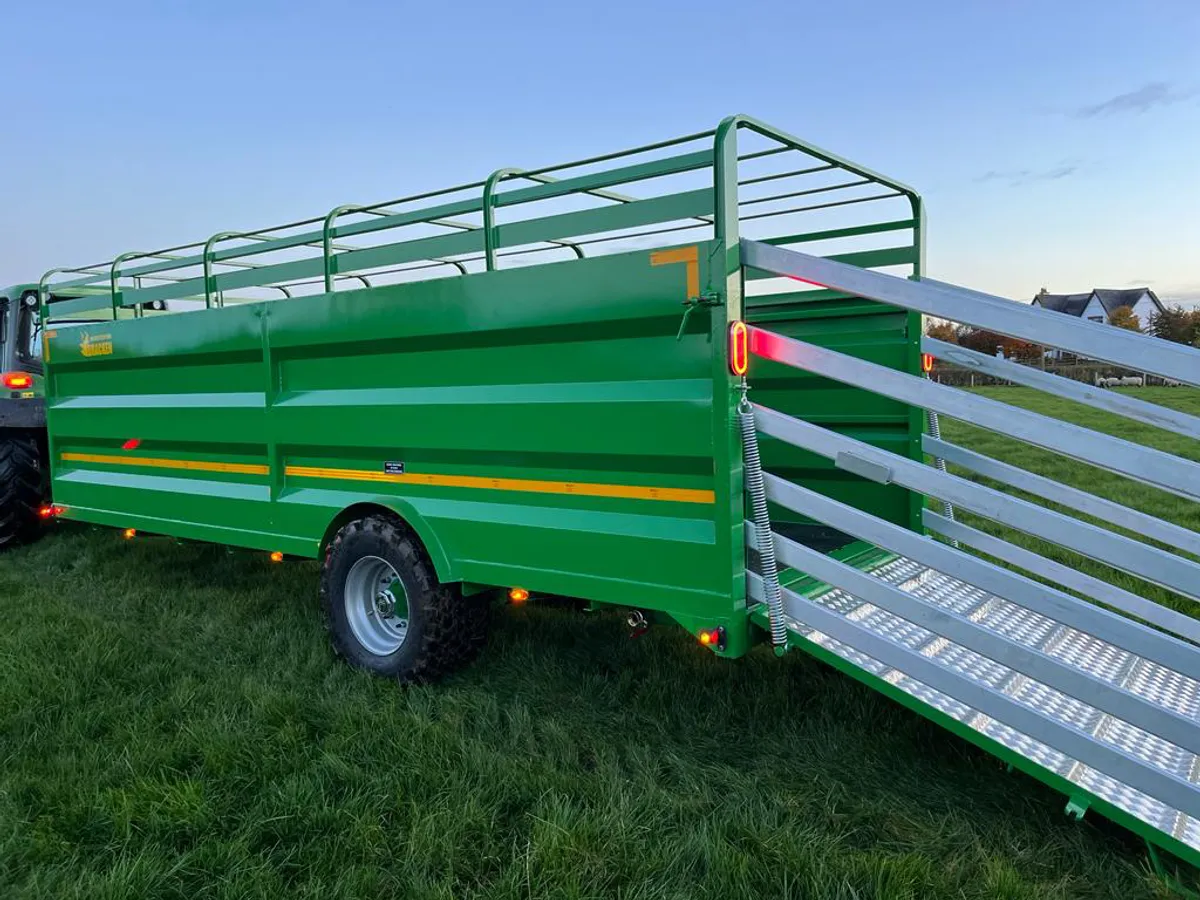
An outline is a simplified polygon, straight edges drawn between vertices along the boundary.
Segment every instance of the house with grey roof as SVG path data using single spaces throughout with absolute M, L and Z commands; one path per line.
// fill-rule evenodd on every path
M 1032 305 L 1041 307 L 1094 322 L 1107 323 L 1115 310 L 1123 306 L 1130 307 L 1143 329 L 1149 324 L 1150 318 L 1164 311 L 1163 305 L 1152 290 L 1148 288 L 1126 289 L 1094 289 L 1088 293 L 1066 294 L 1040 294 L 1033 299 Z

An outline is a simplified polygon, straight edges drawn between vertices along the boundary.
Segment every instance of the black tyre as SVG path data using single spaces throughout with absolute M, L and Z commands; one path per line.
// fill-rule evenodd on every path
M 48 499 L 48 481 L 46 468 L 43 463 L 39 442 L 36 437 L 25 435 L 9 435 L 0 438 L 0 549 L 33 539 L 41 530 L 40 508 Z
M 320 596 L 334 651 L 353 666 L 405 682 L 432 682 L 472 661 L 486 640 L 489 606 L 486 596 L 463 597 L 458 586 L 439 583 L 427 554 L 417 538 L 398 520 L 379 515 L 347 523 L 329 544 L 323 561 Z

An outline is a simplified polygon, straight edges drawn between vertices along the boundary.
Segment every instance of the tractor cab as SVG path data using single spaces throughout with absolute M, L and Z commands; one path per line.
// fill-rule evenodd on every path
M 18 285 L 0 291 L 0 431 L 12 429 L 43 429 L 45 425 L 41 386 L 42 364 L 42 342 L 36 285 Z

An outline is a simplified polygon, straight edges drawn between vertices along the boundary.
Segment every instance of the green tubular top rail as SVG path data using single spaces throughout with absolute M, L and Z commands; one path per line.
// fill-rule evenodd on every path
M 743 201 L 746 206 L 876 184 L 891 192 L 741 217 L 746 220 L 900 196 L 909 198 L 915 247 L 921 247 L 922 201 L 911 188 L 747 116 L 729 116 L 715 129 L 539 169 L 500 168 L 482 181 L 370 205 L 344 204 L 321 216 L 248 232 L 221 231 L 204 241 L 147 252 L 126 252 L 105 264 L 48 270 L 39 282 L 39 297 L 44 316 L 54 290 L 98 284 L 107 275 L 114 317 L 120 307 L 132 307 L 137 317 L 145 303 L 161 299 L 204 298 L 206 307 L 224 306 L 223 290 L 240 287 L 266 288 L 292 295 L 284 284 L 321 284 L 331 292 L 338 277 L 355 279 L 370 287 L 367 276 L 352 270 L 415 262 L 420 265 L 391 272 L 450 266 L 467 275 L 465 261 L 449 257 L 481 252 L 485 270 L 497 269 L 502 229 L 496 224 L 497 209 L 572 195 L 589 195 L 619 204 L 516 221 L 510 226 L 518 236 L 509 246 L 550 245 L 517 253 L 566 248 L 583 258 L 583 244 L 711 226 L 728 251 L 726 273 L 734 270 L 739 217 L 738 186 L 839 169 L 857 176 L 859 180 Z M 707 168 L 714 169 L 713 188 L 642 199 L 613 191 L 610 187 Z M 737 180 L 737 163 L 795 150 L 821 163 L 807 168 Z M 408 225 L 431 225 L 449 229 L 448 233 L 365 247 L 338 245 L 334 239 L 375 233 Z M 712 138 L 712 148 L 561 178 L 553 174 Z M 305 247 L 319 248 L 321 257 L 260 264 L 246 261 L 247 257 Z M 698 223 L 615 237 L 568 240 L 563 234 L 598 234 L 679 220 Z M 738 157 L 736 134 L 743 128 L 779 145 Z M 473 191 L 477 196 L 404 211 L 391 207 L 448 197 Z M 500 183 L 514 178 L 533 182 L 532 186 L 499 192 Z M 712 214 L 694 211 L 700 197 L 712 190 Z M 161 273 L 196 267 L 203 271 L 200 277 L 167 276 Z M 452 218 L 463 214 L 481 214 L 482 227 Z M 339 227 L 337 219 L 352 214 L 372 217 Z M 85 276 L 52 285 L 51 276 L 70 273 Z M 119 280 L 134 277 L 135 290 L 120 292 Z M 123 271 L 123 264 L 135 259 L 152 259 L 149 263 Z M 221 250 L 216 245 L 231 240 L 253 242 Z M 320 228 L 282 236 L 277 233 L 308 226 Z M 141 288 L 142 277 L 166 283 Z M 630 214 L 621 219 L 611 213 L 622 206 Z M 238 271 L 214 272 L 216 264 Z

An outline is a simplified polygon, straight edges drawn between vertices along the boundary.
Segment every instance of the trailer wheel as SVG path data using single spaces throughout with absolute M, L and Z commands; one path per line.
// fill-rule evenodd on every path
M 42 461 L 37 437 L 21 435 L 12 435 L 0 438 L 0 549 L 33 538 L 40 527 L 39 509 L 48 496 L 47 473 Z
M 355 667 L 398 679 L 401 683 L 434 681 L 468 663 L 480 650 L 487 636 L 488 604 L 484 597 L 463 597 L 458 587 L 439 583 L 422 544 L 401 522 L 380 515 L 348 522 L 330 542 L 323 560 L 320 595 L 333 650 Z

